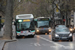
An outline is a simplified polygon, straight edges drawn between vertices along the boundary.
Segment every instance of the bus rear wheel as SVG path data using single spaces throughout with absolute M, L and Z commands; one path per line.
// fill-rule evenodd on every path
M 48 35 L 50 34 L 48 33 L 47 33 Z

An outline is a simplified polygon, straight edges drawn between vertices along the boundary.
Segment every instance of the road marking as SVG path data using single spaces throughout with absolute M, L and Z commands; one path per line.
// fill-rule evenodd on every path
M 38 35 L 35 35 L 38 37 L 48 42 L 50 42 L 56 45 L 58 45 L 62 46 L 62 45 L 49 40 Z
M 34 43 L 34 46 L 42 46 L 38 43 Z
M 74 47 L 66 46 L 65 46 L 61 44 L 59 44 L 55 42 L 49 40 L 45 38 L 38 35 L 35 35 L 41 39 L 45 40 L 46 41 L 54 44 L 64 48 L 65 49 L 74 49 Z M 51 47 L 55 47 L 57 46 L 53 46 Z
M 74 47 L 66 46 L 49 46 L 52 48 L 58 48 L 56 47 L 67 49 L 74 49 Z
M 34 46 L 37 46 L 36 42 L 35 44 L 34 42 Z

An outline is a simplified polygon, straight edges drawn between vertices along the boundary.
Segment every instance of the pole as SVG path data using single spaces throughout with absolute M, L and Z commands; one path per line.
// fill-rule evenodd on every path
M 0 31 L 1 29 L 1 19 L 0 20 Z M 1 15 L 0 17 L 1 18 Z
M 75 11 L 74 13 L 74 29 L 75 27 Z
M 53 24 L 53 29 L 55 25 L 55 20 L 54 20 L 54 2 L 55 0 L 53 1 L 53 23 L 52 23 Z M 54 23 L 54 24 L 53 23 Z

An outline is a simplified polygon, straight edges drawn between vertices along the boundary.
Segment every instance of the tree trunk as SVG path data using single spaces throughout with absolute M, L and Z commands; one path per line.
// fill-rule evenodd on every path
M 13 0 L 7 0 L 6 4 L 7 2 L 6 9 L 5 14 L 6 12 L 5 17 L 5 23 L 4 32 L 3 39 L 12 39 L 12 23 L 13 11 Z

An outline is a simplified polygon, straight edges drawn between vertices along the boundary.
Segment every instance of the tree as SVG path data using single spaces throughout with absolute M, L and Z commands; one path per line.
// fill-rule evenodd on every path
M 14 16 L 14 17 L 18 14 L 33 14 L 34 16 L 35 17 L 44 16 L 47 17 L 45 16 L 50 17 L 52 12 L 50 11 L 52 10 L 51 5 L 51 0 L 21 0 L 20 2 L 17 0 L 15 0 L 14 7 L 14 14 L 13 12 Z
M 13 11 L 13 0 L 8 0 L 6 1 L 6 5 L 5 18 L 5 24 L 4 31 L 5 29 L 4 34 L 3 38 L 6 39 L 12 39 L 12 23 Z

